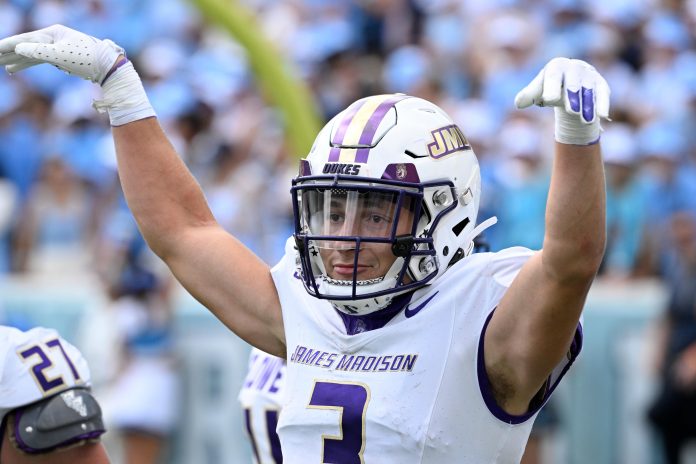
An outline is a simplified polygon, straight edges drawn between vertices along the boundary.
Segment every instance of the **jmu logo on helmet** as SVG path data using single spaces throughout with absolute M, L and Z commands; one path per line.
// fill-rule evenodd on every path
M 468 141 L 457 125 L 448 125 L 431 131 L 432 141 L 427 146 L 430 157 L 437 159 L 462 150 L 471 149 Z

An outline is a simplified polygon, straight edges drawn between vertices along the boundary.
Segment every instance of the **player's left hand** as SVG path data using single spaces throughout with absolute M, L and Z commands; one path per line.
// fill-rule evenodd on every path
M 556 140 L 561 143 L 580 145 L 595 143 L 599 137 L 601 119 L 609 119 L 610 89 L 606 81 L 593 66 L 581 60 L 562 58 L 555 58 L 548 62 L 533 80 L 515 96 L 515 107 L 522 109 L 533 105 L 554 107 L 556 122 Z

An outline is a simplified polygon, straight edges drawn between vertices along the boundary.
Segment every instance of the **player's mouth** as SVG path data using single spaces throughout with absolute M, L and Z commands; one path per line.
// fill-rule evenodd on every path
M 334 278 L 339 278 L 344 277 L 352 278 L 355 268 L 353 263 L 333 263 L 332 266 L 334 275 Z M 361 264 L 357 264 L 357 275 L 359 276 L 369 270 L 371 266 Z

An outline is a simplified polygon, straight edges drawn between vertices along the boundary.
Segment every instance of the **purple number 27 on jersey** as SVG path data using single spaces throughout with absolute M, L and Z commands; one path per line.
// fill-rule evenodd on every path
M 41 389 L 46 393 L 66 384 L 60 375 L 52 379 L 47 378 L 46 371 L 55 365 L 51 358 L 50 351 L 48 353 L 39 345 L 35 345 L 19 353 L 23 360 L 27 360 L 33 357 L 38 357 L 39 359 L 32 367 L 32 372 Z M 74 365 L 68 356 L 59 339 L 51 339 L 44 344 L 51 349 L 58 349 L 70 369 L 75 381 L 79 381 L 80 377 Z

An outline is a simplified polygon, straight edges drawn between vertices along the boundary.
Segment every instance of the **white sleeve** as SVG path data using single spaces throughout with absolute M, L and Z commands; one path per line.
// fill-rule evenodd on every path
M 523 247 L 511 247 L 493 254 L 492 260 L 489 265 L 488 271 L 493 277 L 497 283 L 505 287 L 509 287 L 514 279 L 517 275 L 522 267 L 531 256 L 536 252 Z

